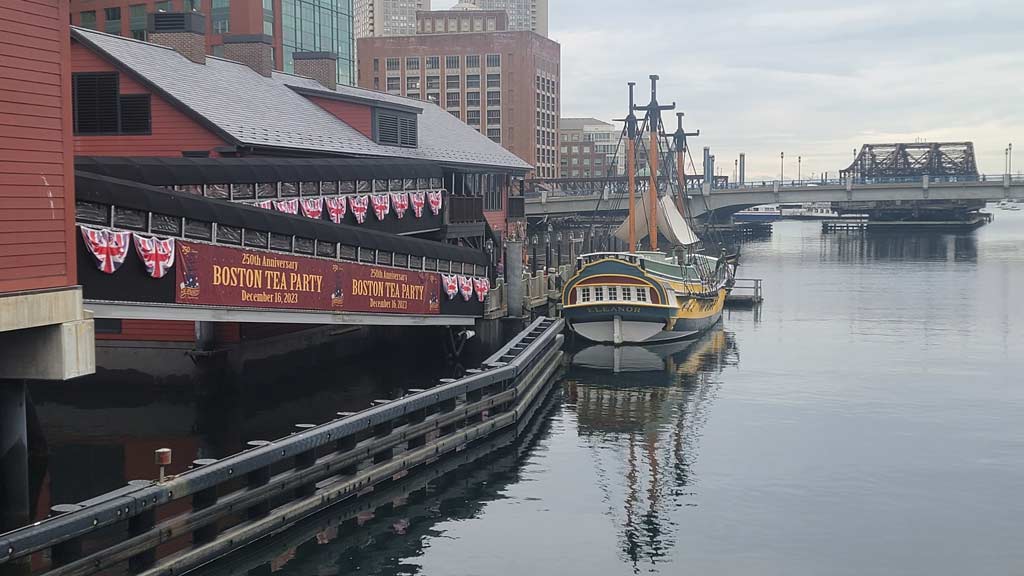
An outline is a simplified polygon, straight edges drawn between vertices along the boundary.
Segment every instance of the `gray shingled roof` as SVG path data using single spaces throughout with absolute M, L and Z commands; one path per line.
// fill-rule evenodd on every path
M 242 144 L 362 156 L 398 157 L 529 171 L 530 165 L 432 103 L 346 86 L 338 86 L 337 93 L 422 108 L 419 118 L 419 145 L 416 149 L 380 145 L 293 90 L 289 86 L 319 90 L 327 90 L 313 79 L 274 71 L 272 78 L 265 78 L 241 63 L 208 56 L 205 64 L 194 63 L 170 48 L 73 26 L 75 36 L 128 68 L 216 126 Z

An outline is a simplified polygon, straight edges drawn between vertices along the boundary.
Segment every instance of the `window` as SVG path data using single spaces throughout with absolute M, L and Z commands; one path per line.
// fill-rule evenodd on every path
M 416 147 L 418 138 L 417 127 L 417 117 L 413 114 L 398 112 L 388 110 L 376 109 L 374 117 L 376 140 L 379 144 L 408 147 Z
M 435 76 L 426 76 L 426 89 L 431 90 L 436 90 L 440 89 L 440 76 L 433 75 Z
M 230 32 L 230 0 L 212 0 L 212 6 L 210 15 L 211 19 L 212 28 L 215 34 L 225 34 Z
M 408 57 L 406 60 L 406 70 L 419 70 L 420 66 L 420 59 L 417 57 Z
M 161 0 L 163 1 L 156 2 L 154 6 L 154 10 L 158 12 L 173 12 L 173 4 L 172 0 Z
M 380 68 L 380 63 L 378 58 L 374 58 L 373 61 L 373 72 L 379 72 Z
M 72 83 L 73 95 L 73 120 L 75 133 L 84 135 L 95 134 L 144 134 L 150 132 L 150 101 L 149 94 L 119 95 L 119 83 L 117 73 L 82 73 L 73 75 Z
M 411 76 L 406 78 L 406 88 L 407 92 L 419 91 L 420 87 L 420 77 L 416 76 Z
M 413 99 L 420 99 L 422 95 L 418 92 L 407 92 L 407 97 Z
M 427 96 L 427 100 L 436 105 L 440 105 L 439 104 L 440 97 L 438 93 L 428 93 Z
M 567 153 L 568 153 L 568 146 L 561 146 L 560 152 L 564 154 Z
M 466 68 L 479 68 L 480 64 L 480 55 L 466 55 L 465 62 Z
M 608 286 L 607 291 L 608 301 L 619 301 L 618 290 L 618 286 Z
M 479 110 L 467 110 L 466 121 L 468 125 L 475 126 L 479 126 L 481 121 L 481 116 Z
M 390 57 L 386 59 L 386 69 L 389 71 L 396 71 L 400 70 L 400 58 L 394 57 Z
M 426 68 L 429 70 L 435 70 L 439 68 L 439 56 L 430 56 L 432 57 L 427 57 L 426 62 Z
M 104 8 L 104 15 L 105 19 L 104 28 L 104 32 L 111 34 L 121 34 L 121 7 L 112 7 L 110 8 Z
M 133 5 L 129 7 L 129 23 L 130 33 L 133 38 L 139 40 L 146 40 L 147 15 L 146 7 L 143 3 L 138 5 Z
M 594 289 L 594 302 L 600 302 L 605 300 L 604 293 L 604 286 L 595 286 Z
M 501 143 L 501 128 L 487 128 L 487 136 L 493 141 L 499 144 Z
M 476 91 L 466 92 L 466 105 L 469 107 L 479 107 L 481 102 L 480 97 L 480 93 Z
M 455 107 L 459 107 L 461 102 L 460 93 L 456 92 L 446 93 L 446 107 L 451 108 Z
M 501 93 L 497 91 L 487 91 L 487 106 L 501 106 Z
M 487 74 L 487 88 L 500 88 L 501 84 L 500 74 Z
M 578 291 L 578 301 L 581 303 L 586 303 L 591 301 L 591 287 L 582 287 L 577 289 Z
M 446 75 L 446 89 L 459 89 L 461 85 L 461 80 L 459 75 Z
M 633 288 L 627 286 L 622 288 L 622 300 L 628 302 L 633 300 Z
M 637 287 L 635 290 L 636 302 L 648 302 L 648 288 Z
M 400 77 L 388 77 L 386 80 L 386 87 L 388 92 L 395 91 L 400 91 L 401 87 L 401 81 Z
M 480 74 L 470 74 L 466 76 L 466 88 L 480 88 Z
M 83 11 L 80 15 L 80 24 L 83 28 L 96 29 L 96 11 Z
M 450 110 L 449 113 L 456 118 L 461 119 L 461 112 L 457 109 L 453 110 Z
M 460 56 L 446 56 L 445 65 L 445 69 L 458 69 L 460 66 Z
M 486 57 L 486 64 L 488 68 L 493 68 L 501 66 L 501 59 L 500 54 L 487 54 Z
M 262 3 L 263 27 L 263 33 L 269 36 L 273 36 L 274 32 L 274 21 L 273 0 L 263 0 Z M 199 10 L 199 0 L 185 0 L 186 8 L 186 12 L 192 9 L 188 6 L 191 1 L 195 6 L 195 10 Z
M 500 109 L 496 110 L 487 110 L 487 122 L 489 125 L 494 124 L 501 124 L 501 113 Z

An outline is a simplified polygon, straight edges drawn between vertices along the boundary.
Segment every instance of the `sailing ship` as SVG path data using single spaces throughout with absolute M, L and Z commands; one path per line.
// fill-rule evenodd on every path
M 657 103 L 656 75 L 651 75 L 651 102 L 645 106 L 635 106 L 633 100 L 633 83 L 629 84 L 629 109 L 623 134 L 627 144 L 626 166 L 629 200 L 629 217 L 615 232 L 616 237 L 628 243 L 628 252 L 596 252 L 582 255 L 577 260 L 575 274 L 564 285 L 562 296 L 563 315 L 572 332 L 592 342 L 617 345 L 654 344 L 696 337 L 720 320 L 734 268 L 723 258 L 703 254 L 702 244 L 685 217 L 685 189 L 684 156 L 688 134 L 682 129 L 682 113 L 678 113 L 678 129 L 671 135 L 663 133 L 661 111 L 674 109 L 675 105 L 663 106 Z M 664 152 L 660 138 L 673 138 L 676 161 L 675 182 L 676 198 L 670 197 L 672 175 L 666 171 L 664 195 L 659 194 L 659 159 Z M 642 146 L 644 128 L 650 133 L 648 148 L 649 182 L 646 197 L 637 195 L 635 166 L 638 145 Z M 662 237 L 671 245 L 667 252 L 657 248 Z M 642 130 L 634 111 L 645 111 Z M 646 250 L 639 249 L 646 238 Z

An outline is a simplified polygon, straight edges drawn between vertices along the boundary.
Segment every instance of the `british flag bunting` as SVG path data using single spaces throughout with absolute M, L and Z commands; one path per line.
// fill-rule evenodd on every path
M 375 194 L 371 195 L 371 201 L 373 209 L 378 221 L 383 221 L 390 211 L 389 195 L 386 193 L 381 194 Z
M 108 274 L 112 274 L 123 264 L 128 252 L 132 232 L 92 228 L 84 226 L 80 226 L 85 245 L 94 258 L 99 270 Z
M 366 195 L 349 196 L 349 206 L 358 224 L 361 224 L 365 222 L 369 201 L 369 197 Z
M 458 275 L 449 275 L 441 274 L 446 294 L 451 301 L 459 292 Z
M 423 214 L 423 210 L 425 203 L 426 195 L 424 191 L 410 192 L 410 199 L 413 209 L 415 218 L 421 218 Z
M 473 292 L 473 282 L 471 277 L 459 275 L 458 278 L 460 291 L 465 301 L 469 301 L 472 296 Z
M 298 213 L 298 199 L 286 200 L 274 201 L 273 204 L 276 210 L 285 213 L 294 215 Z
M 489 291 L 489 278 L 473 278 L 473 285 L 479 302 L 484 302 Z
M 313 219 L 320 219 L 323 211 L 323 199 L 319 197 L 313 198 L 305 198 L 300 200 L 302 212 L 306 217 Z
M 441 189 L 436 191 L 431 191 L 426 193 L 428 198 L 430 208 L 433 215 L 438 215 L 441 209 L 442 205 L 442 201 L 443 195 Z
M 396 192 L 391 194 L 391 203 L 396 215 L 398 219 L 402 219 L 409 206 L 409 194 L 406 192 Z
M 154 278 L 162 278 L 173 267 L 175 259 L 175 242 L 173 238 L 162 239 L 155 237 L 146 237 L 134 234 L 134 242 L 137 254 L 145 266 L 150 276 Z
M 345 217 L 347 210 L 347 205 L 345 197 L 339 197 L 335 198 L 325 198 L 324 201 L 331 221 L 335 223 L 340 223 Z

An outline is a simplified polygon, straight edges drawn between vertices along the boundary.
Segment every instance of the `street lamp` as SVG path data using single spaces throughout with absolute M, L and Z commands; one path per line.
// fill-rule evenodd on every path
M 1012 148 L 1012 142 L 1008 144 L 1007 153 L 1007 173 L 1012 175 L 1012 154 L 1013 146 Z
M 797 180 L 798 182 L 802 180 L 802 156 L 798 156 L 798 178 Z
M 780 184 L 784 179 L 784 152 L 780 152 Z

